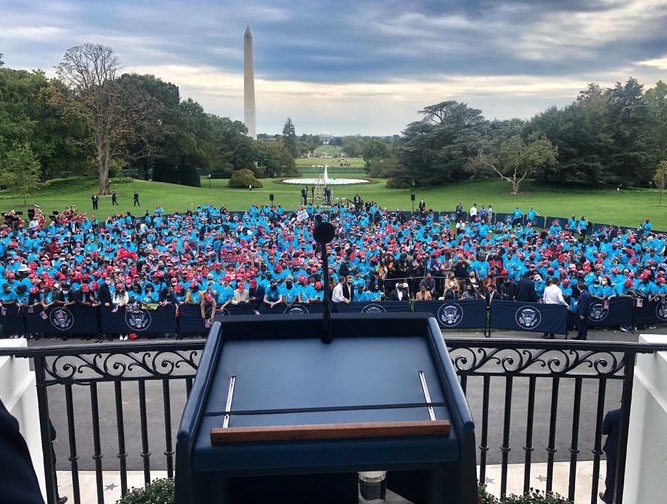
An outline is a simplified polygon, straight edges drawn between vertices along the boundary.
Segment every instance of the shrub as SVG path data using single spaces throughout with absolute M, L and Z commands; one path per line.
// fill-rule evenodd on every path
M 478 503 L 481 504 L 571 504 L 571 501 L 555 493 L 548 493 L 532 489 L 528 495 L 508 495 L 501 499 L 498 499 L 486 491 L 485 485 L 480 485 L 478 492 L 479 498 Z
M 175 498 L 175 488 L 174 481 L 170 479 L 159 479 L 152 482 L 144 488 L 140 489 L 133 489 L 116 503 L 118 504 L 174 504 Z M 479 504 L 572 504 L 569 500 L 557 494 L 549 493 L 532 489 L 528 495 L 509 495 L 500 500 L 486 492 L 485 485 L 479 485 Z
M 253 188 L 262 188 L 263 186 L 261 182 L 257 179 L 251 170 L 247 169 L 241 169 L 233 172 L 231 177 L 227 185 L 232 188 L 243 188 L 247 189 L 251 184 Z
M 170 479 L 159 479 L 152 482 L 144 488 L 140 489 L 133 489 L 118 501 L 117 504 L 173 504 L 175 500 L 175 488 L 174 481 Z
M 389 178 L 386 183 L 386 187 L 392 189 L 404 189 L 411 188 L 412 186 L 411 182 L 394 178 Z
M 179 179 L 179 183 L 183 185 L 195 187 L 201 187 L 201 177 L 197 171 L 195 167 L 187 165 L 181 165 L 178 169 Z

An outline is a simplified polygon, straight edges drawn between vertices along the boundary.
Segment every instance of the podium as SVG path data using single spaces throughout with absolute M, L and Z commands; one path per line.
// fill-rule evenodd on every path
M 312 315 L 228 317 L 214 323 L 201 359 L 196 379 L 185 407 L 178 434 L 176 456 L 176 504 L 233 503 L 358 503 L 358 472 L 386 471 L 386 483 L 390 496 L 396 494 L 414 504 L 477 503 L 477 492 L 474 424 L 436 320 L 426 314 L 333 314 L 331 321 L 331 343 L 322 342 L 322 317 Z

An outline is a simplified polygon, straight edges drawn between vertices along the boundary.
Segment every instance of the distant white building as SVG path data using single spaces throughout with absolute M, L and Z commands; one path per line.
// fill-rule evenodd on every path
M 327 132 L 323 132 L 318 135 L 323 145 L 329 145 L 329 142 L 332 140 L 333 136 L 331 133 Z

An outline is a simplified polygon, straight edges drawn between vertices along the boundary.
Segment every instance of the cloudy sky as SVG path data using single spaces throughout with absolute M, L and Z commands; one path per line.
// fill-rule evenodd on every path
M 258 132 L 278 133 L 288 115 L 294 120 L 298 133 L 373 134 L 398 134 L 423 106 L 451 98 L 481 109 L 487 118 L 529 117 L 550 105 L 562 105 L 572 101 L 588 81 L 609 85 L 632 76 L 651 87 L 658 79 L 667 80 L 667 0 L 260 0 L 158 0 L 50 0 L 45 2 L 0 0 L 0 50 L 8 67 L 25 69 L 42 68 L 50 74 L 68 48 L 88 41 L 112 46 L 127 71 L 151 73 L 180 86 L 181 94 L 198 100 L 208 111 L 241 120 L 243 116 L 243 31 L 250 24 L 254 39 Z

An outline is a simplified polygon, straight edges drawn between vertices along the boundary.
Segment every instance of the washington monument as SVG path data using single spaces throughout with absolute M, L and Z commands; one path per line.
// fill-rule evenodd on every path
M 249 26 L 247 26 L 244 35 L 244 122 L 248 131 L 247 135 L 254 139 L 256 138 L 256 125 L 255 102 L 253 59 L 253 41 L 251 32 Z

